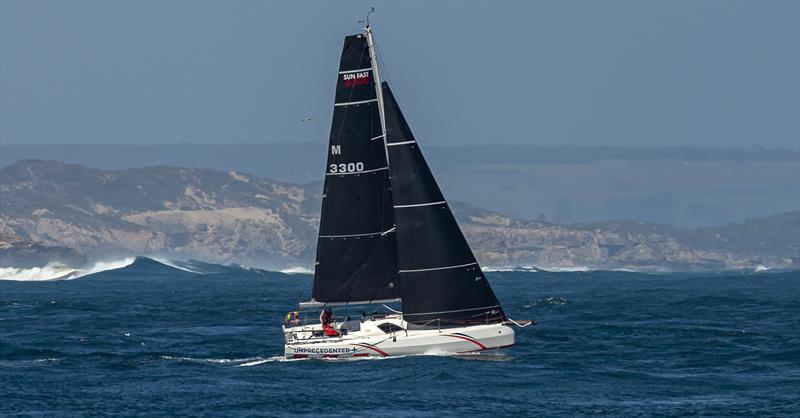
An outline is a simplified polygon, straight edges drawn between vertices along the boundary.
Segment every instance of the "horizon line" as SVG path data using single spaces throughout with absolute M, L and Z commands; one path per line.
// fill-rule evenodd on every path
M 715 146 L 687 145 L 625 145 L 603 144 L 590 145 L 580 144 L 547 144 L 487 143 L 466 143 L 462 144 L 426 144 L 426 147 L 451 148 L 462 147 L 522 147 L 545 148 L 609 148 L 654 150 L 661 149 L 693 149 L 756 152 L 781 151 L 800 153 L 800 147 L 795 149 L 783 147 L 765 147 L 755 144 L 748 146 L 729 146 L 725 147 Z M 118 147 L 148 147 L 171 146 L 207 146 L 211 147 L 246 146 L 282 146 L 293 145 L 297 146 L 308 145 L 318 146 L 326 144 L 327 142 L 300 141 L 296 142 L 248 142 L 226 143 L 184 142 L 144 143 L 119 143 L 115 144 L 82 142 L 54 143 L 50 142 L 24 143 L 9 143 L 0 141 L 0 148 L 14 146 L 44 147 L 73 146 Z

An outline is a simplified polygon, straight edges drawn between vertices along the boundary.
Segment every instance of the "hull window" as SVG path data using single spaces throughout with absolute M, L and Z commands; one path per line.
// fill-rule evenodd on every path
M 384 332 L 388 334 L 391 333 L 405 331 L 405 329 L 395 324 L 389 323 L 384 323 L 377 326 Z

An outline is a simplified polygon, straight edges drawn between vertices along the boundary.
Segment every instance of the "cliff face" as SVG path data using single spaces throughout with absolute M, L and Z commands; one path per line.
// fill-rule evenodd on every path
M 84 254 L 71 248 L 62 246 L 44 244 L 44 243 L 25 240 L 7 230 L 2 230 L 3 225 L 0 225 L 0 267 L 6 267 L 11 266 L 21 268 L 39 267 L 51 263 L 56 263 L 74 266 L 79 266 L 85 264 L 87 260 Z
M 638 222 L 610 222 L 590 224 L 577 224 L 564 226 L 545 223 L 510 219 L 494 213 L 461 206 L 457 212 L 463 230 L 484 263 L 490 265 L 530 265 L 544 267 L 586 267 L 608 269 L 658 270 L 717 270 L 755 268 L 759 266 L 790 268 L 800 267 L 800 212 L 791 212 L 721 227 L 684 230 L 657 224 Z
M 319 198 L 316 188 L 284 184 L 233 172 L 225 173 L 210 170 L 161 167 L 119 171 L 102 171 L 56 162 L 22 161 L 2 170 L 0 185 L 0 227 L 28 240 L 69 247 L 91 256 L 114 254 L 168 254 L 178 257 L 195 257 L 206 261 L 279 262 L 312 259 Z
M 104 171 L 51 161 L 24 160 L 0 170 L 0 265 L 12 265 L 22 259 L 15 256 L 28 245 L 28 264 L 37 247 L 44 261 L 61 250 L 60 258 L 98 257 L 119 254 L 159 254 L 179 258 L 194 258 L 216 262 L 232 262 L 281 266 L 313 264 L 320 200 L 321 184 L 295 185 L 272 181 L 241 173 L 162 166 L 118 171 Z M 691 270 L 741 268 L 758 266 L 793 267 L 800 265 L 800 213 L 793 212 L 731 226 L 687 231 L 650 223 L 613 222 L 567 226 L 515 219 L 455 202 L 451 204 L 466 236 L 483 265 L 532 265 L 544 267 L 574 267 Z

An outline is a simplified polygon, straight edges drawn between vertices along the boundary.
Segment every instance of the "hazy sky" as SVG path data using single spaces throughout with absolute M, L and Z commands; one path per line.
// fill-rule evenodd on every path
M 343 36 L 360 31 L 358 22 L 372 4 L 377 10 L 371 19 L 388 77 L 418 139 L 430 144 L 499 143 L 666 146 L 670 145 L 800 147 L 800 2 L 634 2 L 384 3 L 380 2 L 316 3 L 151 1 L 138 2 L 0 1 L 0 138 L 3 143 L 209 143 L 324 142 L 328 134 L 336 73 Z M 308 115 L 317 119 L 300 123 Z

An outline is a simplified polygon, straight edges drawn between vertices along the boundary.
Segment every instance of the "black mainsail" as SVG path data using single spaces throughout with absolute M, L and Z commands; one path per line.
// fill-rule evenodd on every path
M 359 34 L 346 37 L 341 57 L 327 160 L 312 298 L 315 303 L 362 303 L 397 298 L 397 270 L 393 212 L 388 169 L 372 61 L 366 36 Z
M 383 94 L 387 143 L 396 230 L 399 277 L 404 319 L 410 323 L 423 324 L 433 321 L 444 323 L 480 323 L 505 321 L 506 317 L 450 210 L 388 85 L 383 83 Z

